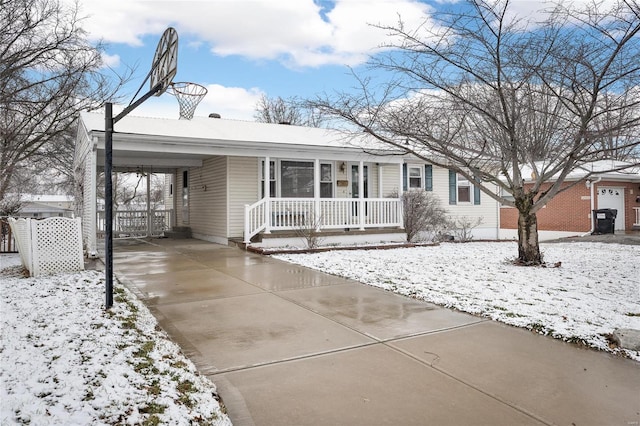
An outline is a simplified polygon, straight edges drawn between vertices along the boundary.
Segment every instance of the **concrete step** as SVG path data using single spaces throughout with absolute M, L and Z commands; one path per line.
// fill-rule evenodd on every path
M 191 228 L 182 226 L 180 227 L 173 227 L 171 231 L 165 231 L 163 235 L 167 238 L 178 239 L 186 239 L 191 238 Z

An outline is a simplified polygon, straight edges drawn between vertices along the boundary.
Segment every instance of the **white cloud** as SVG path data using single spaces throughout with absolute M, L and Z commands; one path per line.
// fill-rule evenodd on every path
M 113 55 L 109 55 L 109 54 L 103 52 L 102 55 L 102 59 L 104 66 L 114 68 L 118 67 L 120 64 L 120 56 L 117 54 Z
M 224 118 L 248 120 L 254 121 L 253 116 L 255 112 L 255 107 L 258 100 L 263 93 L 258 88 L 252 88 L 248 89 L 237 87 L 226 87 L 216 84 L 207 85 L 208 92 L 197 108 L 196 115 L 207 116 L 211 113 L 218 113 Z
M 190 43 L 204 43 L 217 55 L 241 55 L 251 59 L 277 59 L 293 67 L 320 66 L 325 64 L 356 65 L 365 61 L 368 55 L 383 42 L 386 36 L 385 31 L 373 28 L 369 24 L 396 24 L 399 12 L 411 27 L 428 19 L 429 6 L 416 0 L 336 0 L 331 10 L 323 17 L 322 8 L 311 0 L 265 0 L 165 1 L 111 0 L 107 2 L 92 0 L 81 0 L 82 15 L 88 15 L 84 25 L 92 38 L 114 43 L 124 43 L 135 46 L 142 45 L 142 37 L 148 34 L 160 35 L 167 26 L 175 26 L 182 38 L 187 37 Z
M 189 47 L 205 46 L 216 56 L 238 55 L 255 60 L 278 60 L 293 68 L 314 67 L 330 64 L 355 66 L 364 62 L 380 45 L 389 40 L 386 32 L 370 25 L 396 25 L 400 16 L 410 30 L 429 22 L 433 7 L 420 0 L 334 0 L 327 9 L 311 0 L 153 0 L 111 0 L 107 2 L 96 0 L 80 0 L 83 15 L 91 15 L 84 23 L 92 38 L 138 46 L 142 44 L 144 35 L 159 36 L 167 26 L 174 26 Z M 551 6 L 550 1 L 512 0 L 510 15 L 536 19 L 542 18 L 541 10 Z M 445 7 L 455 7 L 456 0 L 435 0 Z M 585 5 L 592 0 L 572 0 L 574 5 Z M 615 0 L 605 0 L 607 6 Z
M 196 108 L 194 116 L 207 116 L 211 113 L 216 113 L 220 114 L 222 118 L 254 121 L 255 106 L 263 92 L 256 88 L 246 89 L 238 87 L 226 87 L 216 84 L 207 85 L 208 92 Z M 168 118 L 179 118 L 179 105 L 174 96 L 168 93 L 165 93 L 159 97 L 152 97 L 146 101 L 132 112 L 130 115 Z M 116 113 L 122 110 L 124 106 L 120 105 L 113 108 Z

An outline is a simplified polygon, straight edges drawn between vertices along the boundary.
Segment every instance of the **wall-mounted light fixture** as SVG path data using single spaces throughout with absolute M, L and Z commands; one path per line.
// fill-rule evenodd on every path
M 345 171 L 346 167 L 346 163 L 344 162 L 342 162 L 339 167 L 340 167 L 340 171 L 343 172 Z

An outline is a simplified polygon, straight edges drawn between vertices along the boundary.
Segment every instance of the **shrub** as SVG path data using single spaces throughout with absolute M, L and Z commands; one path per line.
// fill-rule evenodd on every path
M 420 241 L 425 239 L 425 234 L 436 234 L 437 232 L 447 228 L 447 212 L 441 205 L 439 199 L 430 192 L 420 189 L 412 189 L 403 193 L 401 197 L 403 205 L 403 222 L 408 242 Z M 397 197 L 397 193 L 390 196 Z

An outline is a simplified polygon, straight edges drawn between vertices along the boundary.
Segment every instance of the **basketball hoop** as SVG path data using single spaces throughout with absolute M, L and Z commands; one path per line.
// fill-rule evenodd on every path
M 207 93 L 208 91 L 205 87 L 199 84 L 187 82 L 178 82 L 176 83 L 171 83 L 167 93 L 174 95 L 178 101 L 180 108 L 180 119 L 185 119 L 189 120 L 193 118 L 195 110 L 198 105 Z

